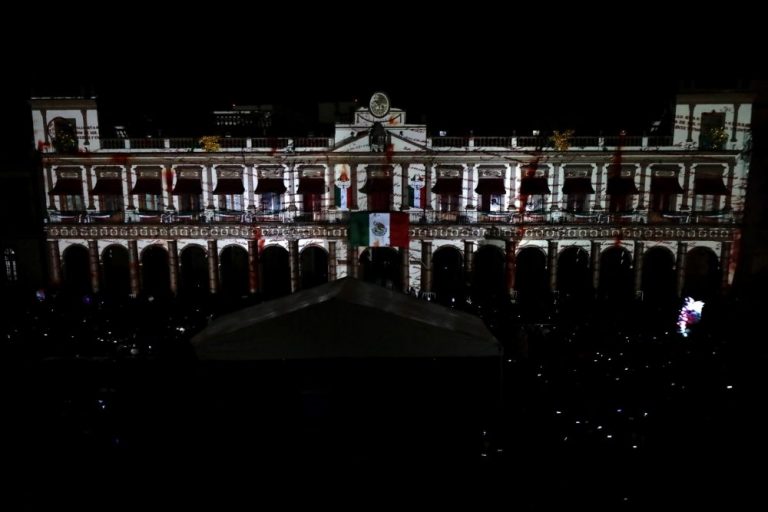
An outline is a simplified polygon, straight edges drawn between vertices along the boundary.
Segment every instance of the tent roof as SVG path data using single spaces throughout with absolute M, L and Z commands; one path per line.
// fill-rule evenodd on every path
M 286 359 L 452 357 L 470 357 L 501 356 L 501 346 L 479 318 L 466 313 L 447 308 L 372 284 L 350 278 L 346 278 L 219 317 L 191 340 L 199 359 L 245 361 L 273 359 Z

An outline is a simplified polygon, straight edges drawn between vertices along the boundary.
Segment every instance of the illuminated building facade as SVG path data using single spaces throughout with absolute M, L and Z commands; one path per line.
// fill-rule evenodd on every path
M 205 293 L 277 296 L 348 275 L 445 300 L 476 290 L 489 294 L 509 295 L 523 302 L 552 296 L 661 299 L 690 294 L 707 298 L 728 289 L 735 272 L 749 165 L 752 96 L 743 94 L 678 95 L 673 135 L 577 136 L 567 132 L 549 136 L 428 137 L 426 125 L 408 124 L 405 111 L 391 107 L 387 95 L 376 92 L 367 107 L 357 109 L 350 124 L 336 124 L 334 138 L 209 137 L 181 139 L 145 138 L 101 139 L 95 100 L 78 98 L 36 98 L 31 101 L 35 136 L 40 151 L 48 219 L 46 233 L 51 286 L 119 295 Z M 407 243 L 400 247 L 352 246 L 349 231 L 351 215 L 360 212 L 407 214 Z

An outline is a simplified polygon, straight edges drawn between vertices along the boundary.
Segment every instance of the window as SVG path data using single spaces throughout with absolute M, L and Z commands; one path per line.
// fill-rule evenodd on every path
M 503 196 L 499 195 L 483 193 L 484 194 L 480 194 L 480 211 L 485 212 L 497 212 L 502 210 Z
M 100 195 L 101 209 L 102 211 L 111 212 L 115 212 L 122 211 L 123 207 L 123 200 L 122 196 L 110 194 L 110 195 Z
M 444 212 L 457 212 L 459 209 L 459 195 L 449 194 L 439 194 L 439 211 Z
M 616 212 L 626 212 L 632 209 L 633 197 L 627 194 L 610 194 L 609 199 L 609 212 L 615 213 Z
M 727 135 L 724 131 L 725 121 L 725 113 L 709 112 L 711 113 L 702 113 L 701 122 L 701 130 L 699 144 L 700 149 L 721 149 L 727 140 Z
M 545 207 L 545 196 L 542 194 L 532 194 L 527 196 L 526 200 L 525 209 L 526 212 L 535 212 L 540 213 L 544 211 Z
M 242 211 L 243 207 L 243 198 L 241 194 L 229 194 L 225 195 L 219 195 L 219 208 L 224 210 L 237 211 Z
M 6 281 L 10 282 L 14 282 L 18 280 L 17 265 L 15 251 L 7 247 L 4 251 L 4 259 L 5 275 Z
M 710 195 L 696 194 L 694 197 L 694 210 L 698 212 L 714 212 L 720 210 L 721 199 L 722 195 Z
M 142 194 L 138 196 L 139 204 L 139 209 L 142 211 L 159 211 L 161 203 L 161 196 L 154 194 Z
M 271 192 L 266 193 L 262 193 L 260 196 L 261 204 L 261 210 L 267 213 L 275 213 L 279 212 L 282 208 L 282 194 Z
M 588 210 L 588 203 L 587 198 L 588 194 L 584 193 L 571 193 L 567 195 L 566 208 L 568 212 L 572 212 L 579 213 L 584 212 Z
M 180 211 L 186 211 L 191 212 L 200 211 L 201 199 L 201 194 L 179 194 L 179 207 Z
M 303 212 L 318 212 L 321 210 L 322 200 L 322 195 L 313 193 L 303 193 Z
M 651 211 L 658 212 L 669 212 L 676 211 L 677 194 L 661 193 L 651 193 Z
M 60 202 L 61 206 L 60 210 L 63 212 L 81 212 L 85 210 L 84 206 L 83 197 L 79 195 L 60 195 Z

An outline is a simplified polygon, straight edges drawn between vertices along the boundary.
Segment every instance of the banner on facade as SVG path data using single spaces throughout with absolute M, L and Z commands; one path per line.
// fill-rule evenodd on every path
M 351 216 L 349 231 L 350 242 L 353 246 L 372 247 L 408 247 L 408 240 L 409 217 L 407 213 L 395 212 L 386 213 L 354 212 Z

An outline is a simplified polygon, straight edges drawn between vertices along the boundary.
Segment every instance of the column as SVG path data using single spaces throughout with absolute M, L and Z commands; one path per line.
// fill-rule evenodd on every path
M 409 203 L 408 177 L 409 163 L 400 163 L 401 171 L 401 203 L 400 210 L 403 211 L 408 210 L 411 205 Z M 403 289 L 407 292 L 408 286 Z
M 245 165 L 243 171 L 244 191 L 243 206 L 245 211 L 249 211 L 253 209 L 253 203 L 254 205 L 253 196 L 253 184 L 252 173 L 253 165 Z
M 48 254 L 50 278 L 50 286 L 55 289 L 59 288 L 61 284 L 61 262 L 59 246 L 57 240 L 50 240 L 47 242 L 48 248 Z
M 89 264 L 91 287 L 93 293 L 95 294 L 99 293 L 100 288 L 99 269 L 99 259 L 98 242 L 95 240 L 88 240 Z
M 177 295 L 179 287 L 179 269 L 178 250 L 177 241 L 173 240 L 169 240 L 167 243 L 168 245 L 169 261 L 170 289 L 173 296 Z
M 124 187 L 124 193 L 127 198 L 127 209 L 132 210 L 134 209 L 134 196 L 132 193 L 132 187 L 133 189 L 135 170 L 134 172 L 133 166 L 124 166 L 125 177 L 125 181 L 126 187 Z
M 676 264 L 676 276 L 677 286 L 676 288 L 678 297 L 682 297 L 683 287 L 684 287 L 685 275 L 686 260 L 688 244 L 687 242 L 679 242 L 678 246 Z
M 650 188 L 648 185 L 650 177 L 649 174 L 649 165 L 645 163 L 640 164 L 639 177 L 639 184 L 638 188 L 639 192 L 639 200 L 637 208 L 638 210 L 642 210 L 646 209 L 648 204 L 650 204 Z
M 509 295 L 514 298 L 516 294 L 515 286 L 516 254 L 517 242 L 512 240 L 506 240 L 505 245 L 505 275 L 506 287 Z
M 350 179 L 351 185 L 348 191 L 349 197 L 348 199 L 349 203 L 349 210 L 358 210 L 358 195 L 359 191 L 358 178 L 358 168 L 359 164 L 355 163 L 349 163 L 350 171 Z M 354 277 L 357 277 L 355 272 Z M 350 273 L 350 276 L 354 275 Z
M 328 241 L 328 281 L 331 282 L 337 280 L 337 241 Z
M 358 247 L 347 243 L 347 256 L 348 276 L 354 278 L 359 278 L 358 271 L 359 262 L 358 261 Z
M 421 294 L 431 293 L 432 289 L 432 241 L 421 241 L 421 264 L 422 268 L 421 273 Z
M 464 241 L 464 265 L 465 281 L 467 286 L 471 286 L 472 282 L 474 266 L 474 241 Z
M 734 193 L 733 187 L 734 177 L 734 165 L 727 164 L 726 188 L 727 194 L 725 195 L 725 199 L 724 210 L 730 210 L 732 198 Z
M 606 166 L 603 164 L 597 163 L 596 176 L 594 200 L 593 210 L 602 210 L 605 197 L 605 191 L 607 187 L 604 185 L 605 179 Z
M 730 262 L 732 251 L 733 241 L 723 241 L 721 245 L 720 266 L 722 274 L 721 287 L 721 293 L 725 294 L 729 289 L 731 281 L 732 283 L 731 267 Z
M 47 185 L 45 188 L 45 197 L 46 205 L 47 209 L 55 209 L 56 207 L 54 199 L 54 196 L 50 193 L 53 189 L 53 167 L 49 166 L 44 168 L 44 178 Z
M 95 180 L 95 170 L 93 166 L 89 168 L 87 167 L 84 172 L 85 172 L 86 181 L 87 187 L 87 208 L 92 210 L 95 209 L 94 196 L 93 191 L 93 187 Z
M 557 280 L 558 246 L 557 240 L 548 240 L 548 259 L 549 283 L 550 291 L 554 293 L 557 291 Z
M 129 279 L 130 281 L 130 296 L 136 298 L 139 294 L 141 289 L 140 284 L 140 274 L 139 270 L 140 268 L 137 245 L 137 240 L 129 240 L 128 245 Z
M 468 210 L 475 209 L 474 200 L 474 165 L 467 165 L 465 171 L 467 174 L 467 187 L 466 192 L 467 200 L 466 209 Z
M 204 167 L 202 175 L 202 181 L 203 201 L 205 208 L 210 209 L 214 208 L 213 200 L 212 187 L 212 165 L 208 165 Z
M 326 212 L 334 207 L 334 196 L 335 192 L 334 187 L 335 187 L 334 180 L 334 166 L 331 164 L 326 165 L 325 178 L 325 191 L 322 196 L 321 209 Z
M 248 240 L 248 265 L 249 287 L 249 291 L 252 295 L 258 293 L 259 289 L 259 255 L 258 240 Z
M 399 249 L 401 258 L 401 265 L 402 285 L 401 287 L 403 292 L 407 293 L 410 287 L 409 274 L 409 247 L 402 247 Z
M 683 198 L 681 208 L 681 210 L 687 210 L 691 209 L 689 205 L 690 190 L 691 166 L 691 162 L 686 162 L 684 165 L 683 193 Z
M 599 289 L 600 271 L 600 266 L 601 246 L 599 242 L 593 241 L 591 243 L 591 251 L 592 273 L 592 279 L 593 289 L 596 295 L 597 295 Z
M 634 247 L 633 261 L 634 267 L 634 287 L 635 297 L 642 299 L 643 258 L 644 248 L 644 242 L 640 241 L 636 241 Z
M 563 172 L 562 164 L 554 164 L 551 173 L 553 174 L 549 180 L 551 188 L 550 211 L 560 211 L 560 206 L 562 193 L 561 188 L 561 175 Z
M 695 104 L 691 103 L 687 105 L 689 109 L 688 116 L 687 138 L 686 141 L 689 142 L 693 142 L 692 135 L 694 115 L 694 105 Z
M 433 174 L 433 166 L 429 163 L 425 163 L 425 185 L 423 189 L 422 188 L 422 193 L 425 194 L 425 200 L 426 210 L 430 210 L 434 208 L 432 206 L 433 196 L 432 189 L 434 181 Z
M 289 200 L 288 211 L 294 212 L 298 211 L 297 200 L 297 195 L 296 176 L 298 172 L 296 165 L 292 163 L 288 168 L 288 172 L 289 184 L 287 192 Z
M 288 240 L 289 256 L 289 264 L 290 272 L 291 292 L 294 293 L 300 289 L 300 276 L 299 259 L 298 240 Z
M 218 293 L 219 286 L 218 269 L 219 265 L 218 258 L 217 240 L 210 240 L 207 242 L 208 250 L 208 259 L 209 281 L 209 287 L 210 293 L 214 294 Z
M 173 204 L 170 198 L 172 190 L 171 190 L 173 179 L 173 174 L 174 172 L 172 168 L 162 168 L 161 173 L 162 200 L 165 207 L 165 209 L 173 209 Z

